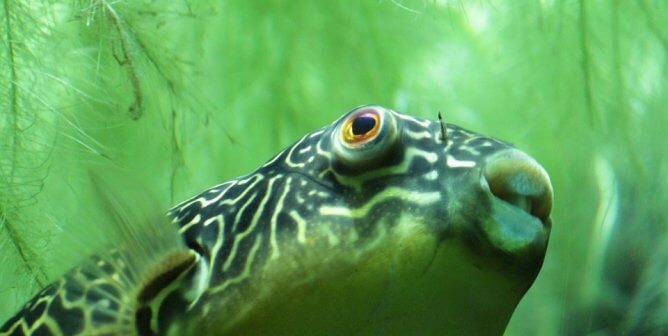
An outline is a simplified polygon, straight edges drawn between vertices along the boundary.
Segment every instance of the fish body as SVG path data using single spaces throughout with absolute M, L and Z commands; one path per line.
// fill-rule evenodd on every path
M 293 335 L 305 334 L 350 335 L 500 335 L 515 308 L 533 282 L 542 264 L 551 226 L 552 189 L 547 173 L 534 159 L 505 142 L 440 122 L 409 116 L 378 106 L 371 105 L 355 108 L 330 125 L 306 135 L 249 174 L 212 187 L 173 208 L 169 213 L 180 242 L 151 253 L 151 273 L 144 269 L 110 270 L 114 274 L 139 274 L 116 292 L 123 303 L 109 309 L 116 318 L 112 328 L 142 335 Z M 66 333 L 60 322 L 67 319 L 56 313 L 33 314 L 34 308 L 30 303 L 0 330 L 8 334 L 31 334 L 37 321 L 50 327 L 54 334 Z M 46 302 L 57 292 L 67 292 L 67 275 L 59 287 L 41 292 L 37 297 Z M 84 331 L 94 325 L 111 326 L 91 318 L 81 327 Z M 82 307 L 95 307 L 99 301 L 81 299 Z M 120 260 L 131 260 L 133 252 L 119 251 Z M 98 271 L 99 278 L 112 279 L 110 275 Z

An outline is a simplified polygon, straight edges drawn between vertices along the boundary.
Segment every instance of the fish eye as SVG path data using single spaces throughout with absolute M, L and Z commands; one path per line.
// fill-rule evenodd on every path
M 379 106 L 363 106 L 348 113 L 339 123 L 332 135 L 333 147 L 337 159 L 345 165 L 351 168 L 369 168 L 384 158 L 394 146 L 398 137 L 397 122 L 392 111 Z
M 381 116 L 378 110 L 372 109 L 365 109 L 353 114 L 346 120 L 342 129 L 342 138 L 348 145 L 360 145 L 368 142 L 374 139 L 378 135 L 381 128 Z

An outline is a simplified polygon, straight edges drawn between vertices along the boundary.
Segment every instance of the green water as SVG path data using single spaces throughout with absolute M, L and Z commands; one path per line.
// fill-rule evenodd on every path
M 10 315 L 36 291 L 107 241 L 103 225 L 110 217 L 101 202 L 96 177 L 110 180 L 116 190 L 143 190 L 164 208 L 221 181 L 249 172 L 307 132 L 323 126 L 358 104 L 378 103 L 406 113 L 434 118 L 440 110 L 447 121 L 510 141 L 537 158 L 550 173 L 555 192 L 552 235 L 543 270 L 509 324 L 507 335 L 662 334 L 668 332 L 668 165 L 668 25 L 668 1 L 626 1 L 453 1 L 172 1 L 5 1 L 0 2 L 0 294 L 0 322 Z

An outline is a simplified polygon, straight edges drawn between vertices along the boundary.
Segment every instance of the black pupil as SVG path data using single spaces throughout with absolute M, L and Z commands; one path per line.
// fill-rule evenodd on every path
M 376 123 L 376 119 L 370 116 L 366 115 L 362 115 L 355 118 L 352 123 L 352 131 L 354 135 L 363 135 L 370 131 L 375 127 Z

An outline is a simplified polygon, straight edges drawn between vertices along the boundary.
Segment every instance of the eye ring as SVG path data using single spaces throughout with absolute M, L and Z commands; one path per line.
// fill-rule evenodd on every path
M 378 136 L 382 126 L 382 118 L 378 110 L 372 109 L 364 109 L 349 117 L 345 122 L 341 131 L 342 140 L 347 144 L 353 146 L 359 146 L 369 142 Z
M 393 111 L 380 106 L 362 106 L 351 111 L 339 120 L 331 135 L 334 153 L 337 160 L 345 166 L 354 170 L 369 168 L 381 163 L 391 154 L 396 146 L 399 136 L 398 123 Z

